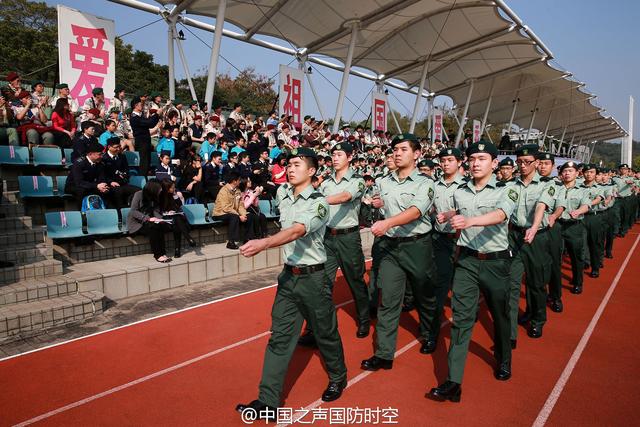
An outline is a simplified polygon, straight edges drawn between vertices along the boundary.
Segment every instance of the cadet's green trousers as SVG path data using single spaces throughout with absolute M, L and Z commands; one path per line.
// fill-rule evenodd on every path
M 467 355 L 477 312 L 480 292 L 484 295 L 494 323 L 494 355 L 498 364 L 511 362 L 509 303 L 509 291 L 510 287 L 509 276 L 511 260 L 506 259 L 490 260 L 480 260 L 474 257 L 461 254 L 457 262 L 453 284 L 452 304 L 453 314 L 453 323 L 451 331 L 451 343 L 448 355 L 448 365 L 449 369 L 448 380 L 461 384 Z
M 380 262 L 383 253 L 381 249 L 380 243 L 382 239 L 379 237 L 374 237 L 371 251 L 372 261 L 371 268 L 369 274 L 369 278 L 368 291 L 370 308 L 377 309 L 379 302 L 379 298 L 380 292 L 378 284 L 378 274 Z
M 350 233 L 337 235 L 326 234 L 324 242 L 326 251 L 327 259 L 325 263 L 325 269 L 332 288 L 335 280 L 337 269 L 340 268 L 351 290 L 355 303 L 358 324 L 369 322 L 369 299 L 367 286 L 364 280 L 365 268 L 365 264 L 360 232 L 357 230 Z
M 603 222 L 603 213 L 599 212 L 586 214 L 583 221 L 586 230 L 587 248 L 587 252 L 589 255 L 589 262 L 593 271 L 593 269 L 598 270 L 603 260 L 604 243 Z
M 547 232 L 548 250 L 550 261 L 550 273 L 548 285 L 548 293 L 552 299 L 557 300 L 561 299 L 562 293 L 561 269 L 562 259 L 562 227 L 557 221 L 551 229 Z
M 524 242 L 524 231 L 510 229 L 509 234 L 510 246 L 515 253 L 510 268 L 510 339 L 517 340 L 519 304 L 523 274 L 525 278 L 527 302 L 527 309 L 531 315 L 530 325 L 533 327 L 542 326 L 546 323 L 546 299 L 547 295 L 545 286 L 550 276 L 550 266 L 551 262 L 548 251 L 549 245 L 548 230 L 538 231 L 532 243 L 528 244 Z
M 614 226 L 614 208 L 610 208 L 603 212 L 602 220 L 604 231 L 604 251 L 607 256 L 611 256 L 613 243 L 615 237 Z
M 413 240 L 404 240 L 400 238 L 392 238 L 384 237 L 379 240 L 380 261 L 377 281 L 381 294 L 381 302 L 378 311 L 376 330 L 376 348 L 375 355 L 382 359 L 393 360 L 396 347 L 397 337 L 405 287 L 410 285 L 413 289 L 415 304 L 418 312 L 420 335 L 425 339 L 438 336 L 439 330 L 439 320 L 435 316 L 436 307 L 435 286 L 435 277 L 436 273 L 433 258 L 432 240 L 430 233 Z
M 575 221 L 570 220 L 567 222 L 562 222 L 562 236 L 564 244 L 570 257 L 572 270 L 572 284 L 576 286 L 582 286 L 583 282 L 584 259 L 583 259 L 585 227 L 581 220 Z
M 614 204 L 610 209 L 612 217 L 611 222 L 612 220 L 613 226 L 613 231 L 616 236 L 621 233 L 621 211 L 622 199 L 617 198 Z
M 441 321 L 444 305 L 446 301 L 448 293 L 451 289 L 454 272 L 454 263 L 456 244 L 456 240 L 453 234 L 448 234 L 433 232 L 432 234 L 434 258 L 436 266 L 436 279 L 435 283 L 436 305 L 436 320 Z
M 620 205 L 620 234 L 624 235 L 628 232 L 629 226 L 629 218 L 631 213 L 630 210 L 629 197 L 623 197 L 617 199 L 617 203 L 615 203 Z
M 272 333 L 266 349 L 258 400 L 270 406 L 280 406 L 281 394 L 289 363 L 296 347 L 303 321 L 307 321 L 314 332 L 317 344 L 331 381 L 340 382 L 346 379 L 347 375 L 341 339 L 338 330 L 336 312 L 332 297 L 332 292 L 327 279 L 325 269 L 309 274 L 295 275 L 285 270 L 279 275 L 277 292 L 272 309 Z

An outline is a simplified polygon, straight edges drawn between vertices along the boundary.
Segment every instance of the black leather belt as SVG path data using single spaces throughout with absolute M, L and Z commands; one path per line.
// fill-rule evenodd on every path
M 342 235 L 351 233 L 359 230 L 359 226 L 354 226 L 349 228 L 339 229 L 331 228 L 327 227 L 326 230 L 326 234 L 329 235 L 335 236 L 336 235 Z
M 471 249 L 463 246 L 458 246 L 460 254 L 464 254 L 465 255 L 474 257 L 481 260 L 512 259 L 512 253 L 509 249 L 501 251 L 486 253 L 481 253 L 476 250 Z
M 523 234 L 531 227 L 523 227 L 515 225 L 514 225 L 510 223 L 509 225 L 509 229 L 516 232 Z M 540 234 L 545 232 L 549 230 L 549 227 L 544 227 L 539 229 L 538 229 L 537 233 Z
M 304 275 L 323 270 L 325 268 L 324 263 L 320 264 L 305 266 L 293 266 L 285 264 L 285 270 L 292 273 L 294 275 Z
M 558 219 L 558 222 L 561 224 L 565 226 L 569 226 L 574 225 L 580 222 L 579 220 L 569 219 Z
M 599 213 L 595 211 L 591 211 L 586 213 L 585 212 L 585 216 L 596 215 Z
M 429 233 L 425 233 L 413 236 L 402 237 L 398 237 L 382 236 L 386 239 L 396 242 L 406 242 L 415 241 L 425 237 L 429 235 Z
M 457 233 L 450 233 L 435 231 L 434 229 L 434 233 L 440 236 L 454 240 L 457 239 Z

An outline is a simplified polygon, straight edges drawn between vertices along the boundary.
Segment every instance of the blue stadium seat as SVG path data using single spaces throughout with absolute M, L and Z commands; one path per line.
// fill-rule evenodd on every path
M 117 234 L 122 233 L 118 225 L 118 214 L 116 209 L 98 209 L 96 210 L 85 211 L 87 222 L 87 234 L 94 235 Z
M 221 223 L 221 221 L 213 219 L 213 212 L 215 207 L 215 203 L 211 202 L 207 204 L 208 218 L 211 224 L 216 224 Z
M 21 198 L 38 197 L 52 197 L 54 196 L 52 176 L 18 176 L 19 184 L 20 196 Z
M 14 146 L 0 146 L 0 164 L 27 165 L 29 164 L 29 151 L 28 147 Z
M 84 236 L 82 229 L 82 214 L 78 211 L 66 211 L 62 212 L 51 212 L 45 213 L 45 219 L 48 237 L 54 239 L 71 238 L 75 238 Z
M 121 229 L 123 233 L 127 233 L 128 231 L 127 223 L 127 219 L 130 209 L 131 208 L 123 208 L 119 211 L 121 212 L 122 224 Z
M 138 152 L 136 151 L 125 151 L 124 154 L 127 160 L 129 167 L 139 167 L 140 165 L 140 156 Z
M 143 176 L 131 176 L 129 180 L 129 184 L 131 185 L 142 189 L 145 186 L 146 182 L 146 178 Z
M 203 204 L 192 204 L 190 205 L 183 205 L 183 211 L 185 216 L 189 224 L 194 225 L 209 225 L 212 223 L 207 219 L 206 209 Z
M 259 206 L 260 212 L 264 214 L 265 215 L 267 219 L 276 219 L 279 217 L 275 212 L 275 207 L 273 206 L 273 202 L 269 200 L 259 200 Z
M 59 148 L 47 147 L 35 147 L 32 149 L 33 157 L 33 164 L 36 166 L 62 166 L 62 152 Z
M 158 156 L 157 156 L 155 152 L 152 152 L 151 155 L 150 162 L 150 166 L 154 168 L 156 168 L 160 165 L 160 161 Z
M 65 187 L 67 179 L 67 176 L 57 176 L 56 179 L 56 196 L 60 197 L 69 196 L 71 195 L 65 193 Z
M 65 148 L 63 149 L 64 153 L 64 156 L 66 165 L 71 165 L 71 160 L 73 149 L 71 148 Z

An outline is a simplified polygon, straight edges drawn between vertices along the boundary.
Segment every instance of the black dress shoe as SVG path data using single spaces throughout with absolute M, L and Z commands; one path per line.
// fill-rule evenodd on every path
M 370 358 L 362 361 L 361 364 L 361 369 L 369 371 L 376 371 L 380 369 L 383 369 L 387 370 L 392 369 L 393 364 L 393 360 L 382 359 L 374 355 Z
M 370 327 L 370 323 L 368 322 L 360 322 L 358 326 L 357 332 L 356 334 L 357 338 L 364 338 L 368 336 L 369 335 Z
M 509 363 L 502 363 L 494 372 L 494 376 L 497 380 L 502 381 L 506 381 L 510 379 L 511 377 L 511 367 Z
M 276 421 L 277 417 L 277 408 L 269 406 L 258 400 L 255 400 L 247 404 L 238 404 L 236 407 L 236 411 L 240 413 L 250 412 L 252 415 L 247 416 L 253 416 L 252 420 L 263 419 L 267 421 Z
M 515 350 L 517 346 L 517 340 L 515 339 L 511 339 L 510 342 L 512 351 L 513 350 Z
M 436 351 L 437 343 L 436 339 L 431 338 L 427 338 L 429 339 L 424 340 L 420 349 L 420 353 L 425 354 L 430 354 Z
M 606 255 L 605 253 L 605 258 L 609 259 L 613 259 L 613 255 L 611 253 L 607 253 Z
M 570 291 L 571 293 L 576 294 L 581 294 L 583 289 L 581 285 L 574 285 Z
M 600 270 L 601 269 L 605 267 L 604 266 L 603 262 L 600 262 L 598 266 Z
M 403 304 L 402 308 L 402 312 L 407 312 L 411 311 L 415 309 L 415 306 L 413 302 L 408 302 L 410 303 Z
M 228 241 L 226 247 L 228 249 L 236 250 L 240 248 L 239 247 L 236 243 L 237 242 L 232 241 Z
M 317 347 L 317 345 L 315 337 L 312 331 L 308 330 L 301 336 L 300 337 L 298 341 L 298 345 L 304 346 L 307 347 Z
M 527 332 L 527 335 L 532 338 L 541 338 L 542 336 L 542 326 L 537 326 L 533 327 L 530 327 Z
M 340 398 L 344 389 L 345 389 L 347 385 L 346 379 L 341 382 L 330 382 L 327 388 L 323 393 L 321 398 L 325 402 L 329 402 L 334 401 Z
M 531 314 L 532 313 L 526 312 L 524 313 L 518 317 L 518 324 L 521 325 L 525 324 L 529 322 L 531 318 Z
M 457 383 L 447 380 L 442 384 L 435 388 L 432 388 L 428 395 L 430 399 L 438 401 L 443 401 L 460 402 L 461 396 L 461 385 Z
M 563 304 L 561 300 L 560 299 L 556 299 L 552 301 L 550 307 L 553 312 L 560 313 L 563 311 Z
M 599 271 L 600 270 L 592 270 L 589 275 L 592 278 L 598 278 L 600 274 Z

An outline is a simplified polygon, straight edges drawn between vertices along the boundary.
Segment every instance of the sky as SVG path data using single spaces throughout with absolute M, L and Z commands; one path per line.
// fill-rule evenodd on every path
M 553 53 L 555 66 L 573 73 L 576 79 L 587 83 L 586 90 L 597 95 L 595 105 L 608 109 L 606 113 L 616 118 L 624 127 L 628 129 L 628 107 L 630 94 L 636 99 L 634 139 L 640 140 L 640 54 L 640 33 L 637 29 L 637 21 L 640 16 L 640 0 L 614 0 L 607 2 L 600 0 L 506 0 L 509 7 L 534 31 Z M 238 69 L 254 67 L 258 73 L 271 77 L 278 73 L 279 64 L 288 64 L 293 60 L 290 56 L 223 37 L 221 48 L 221 57 L 217 70 L 235 75 Z M 51 5 L 62 4 L 86 12 L 114 20 L 118 36 L 159 19 L 157 16 L 103 0 L 46 0 Z M 123 37 L 125 42 L 152 54 L 156 62 L 167 65 L 167 28 L 165 22 L 160 21 Z M 370 92 L 374 83 L 351 75 L 343 111 L 343 118 L 363 121 L 368 116 L 370 108 Z M 341 78 L 340 72 L 314 65 L 312 78 L 324 112 L 333 117 Z M 192 74 L 202 74 L 208 66 L 210 51 L 204 43 L 183 28 L 186 38 L 183 44 Z M 415 96 L 391 88 L 389 99 L 392 108 L 410 116 Z M 304 110 L 318 118 L 321 113 L 308 89 L 305 93 Z M 189 27 L 191 31 L 210 46 L 214 34 Z M 185 74 L 176 51 L 176 77 L 183 78 Z M 213 18 L 193 17 L 204 22 L 215 23 Z M 436 98 L 436 105 L 447 102 L 448 98 Z M 140 0 L 155 5 L 159 5 L 151 0 Z M 224 28 L 235 29 L 228 23 Z

